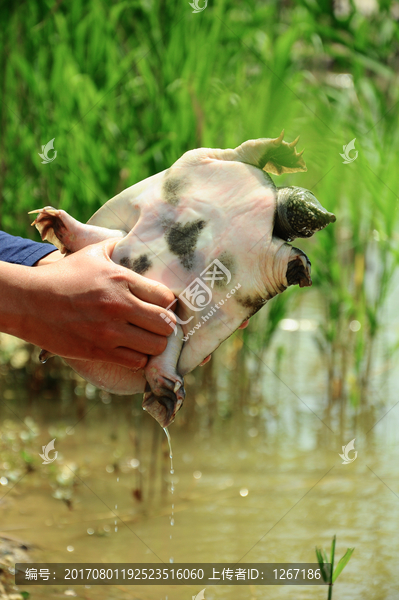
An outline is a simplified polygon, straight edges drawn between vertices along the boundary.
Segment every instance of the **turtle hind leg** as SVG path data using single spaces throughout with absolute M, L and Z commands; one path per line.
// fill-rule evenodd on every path
M 69 254 L 77 251 L 89 245 L 111 238 L 121 238 L 125 236 L 127 232 L 88 225 L 83 224 L 72 217 L 66 211 L 47 206 L 44 208 L 32 211 L 28 214 L 36 213 L 37 216 L 33 223 L 40 233 L 42 240 L 46 240 L 53 244 L 64 254 Z
M 185 398 L 184 380 L 171 365 L 165 363 L 163 354 L 158 357 L 151 357 L 148 365 L 145 371 L 145 375 L 147 382 L 142 404 L 143 409 L 153 416 L 162 427 L 167 427 L 173 422 L 177 413 L 182 406 Z
M 144 371 L 147 382 L 142 404 L 143 408 L 157 420 L 162 427 L 166 427 L 173 421 L 185 398 L 184 380 L 177 371 L 177 365 L 183 344 L 183 332 L 181 326 L 177 324 L 174 328 L 176 335 L 169 335 L 166 350 L 160 355 L 150 357 L 147 365 Z

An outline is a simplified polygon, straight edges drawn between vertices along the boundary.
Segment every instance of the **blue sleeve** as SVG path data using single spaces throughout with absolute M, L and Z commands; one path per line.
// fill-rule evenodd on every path
M 54 245 L 46 243 L 40 243 L 27 239 L 10 235 L 0 230 L 0 260 L 5 262 L 28 266 L 32 266 L 40 259 L 57 249 Z

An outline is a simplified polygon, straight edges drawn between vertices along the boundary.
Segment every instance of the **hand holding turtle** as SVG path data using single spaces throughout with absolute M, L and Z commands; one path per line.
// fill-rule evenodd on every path
M 0 262 L 0 282 L 3 292 L 2 310 L 0 316 L 0 330 L 17 336 L 60 356 L 91 361 L 95 360 L 110 362 L 135 370 L 144 368 L 150 355 L 160 355 L 166 348 L 168 335 L 173 331 L 159 315 L 174 299 L 173 293 L 164 286 L 115 264 L 110 257 L 117 240 L 108 240 L 89 246 L 60 260 L 62 254 L 55 252 L 45 257 L 36 264 L 41 268 L 33 268 Z

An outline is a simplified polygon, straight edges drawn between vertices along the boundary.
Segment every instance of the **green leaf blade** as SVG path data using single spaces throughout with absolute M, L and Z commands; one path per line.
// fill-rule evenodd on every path
M 345 554 L 344 555 L 339 561 L 333 574 L 332 581 L 332 583 L 334 583 L 342 571 L 348 563 L 355 549 L 356 548 L 348 548 Z

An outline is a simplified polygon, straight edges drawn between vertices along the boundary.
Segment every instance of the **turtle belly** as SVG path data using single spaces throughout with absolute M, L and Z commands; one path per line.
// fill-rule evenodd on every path
M 68 364 L 82 377 L 95 386 L 108 392 L 120 395 L 127 395 L 144 392 L 145 384 L 144 372 L 141 368 L 139 371 L 134 371 L 125 367 L 110 363 L 86 361 L 70 359 L 65 359 Z

